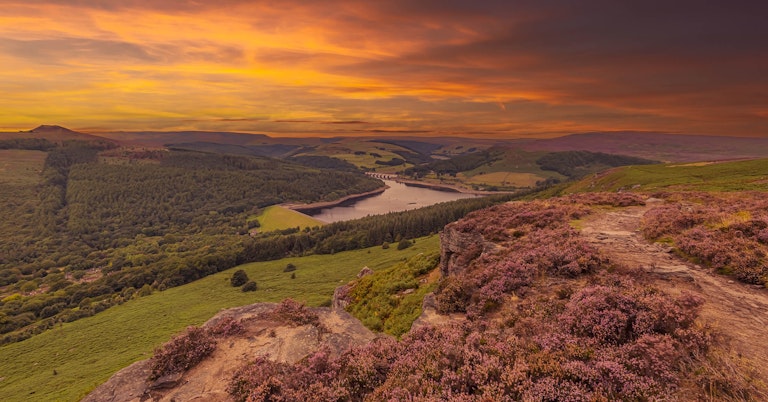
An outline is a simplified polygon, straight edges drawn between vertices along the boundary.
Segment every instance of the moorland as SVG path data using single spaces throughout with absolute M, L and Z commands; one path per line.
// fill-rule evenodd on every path
M 768 182 L 767 141 L 708 138 L 681 152 L 680 144 L 698 137 L 603 133 L 536 141 L 388 138 L 354 139 L 279 139 L 236 133 L 77 133 L 55 126 L 42 126 L 32 131 L 0 135 L 0 237 L 0 360 L 4 361 L 0 391 L 3 400 L 49 399 L 77 400 L 131 362 L 149 358 L 169 371 L 135 381 L 148 383 L 165 374 L 182 376 L 199 361 L 216 358 L 216 339 L 237 336 L 237 330 L 213 333 L 194 329 L 223 308 L 292 298 L 309 306 L 342 306 L 371 330 L 375 341 L 331 354 L 320 350 L 294 362 L 254 358 L 230 375 L 229 398 L 240 400 L 294 399 L 322 395 L 335 400 L 427 399 L 640 400 L 666 396 L 737 400 L 765 398 L 767 376 L 758 365 L 765 352 L 753 328 L 738 320 L 765 320 L 768 219 L 764 197 Z M 363 172 L 389 173 L 427 184 L 504 191 L 496 195 L 444 203 L 421 209 L 326 225 L 280 205 L 330 202 L 381 188 L 383 183 Z M 284 303 L 286 326 L 318 325 L 304 307 Z M 634 259 L 626 255 L 654 254 L 645 247 L 662 247 L 670 261 Z M 179 350 L 173 347 L 190 338 L 202 342 L 199 349 Z M 712 283 L 730 290 L 718 300 L 708 286 Z M 600 229 L 631 215 L 620 230 Z M 711 304 L 732 306 L 734 321 Z M 622 255 L 619 251 L 629 240 L 638 246 Z M 373 272 L 356 278 L 364 266 Z

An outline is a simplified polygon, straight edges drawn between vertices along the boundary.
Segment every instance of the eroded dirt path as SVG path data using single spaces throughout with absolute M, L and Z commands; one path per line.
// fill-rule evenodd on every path
M 631 268 L 642 269 L 653 276 L 658 287 L 672 294 L 687 291 L 700 295 L 706 300 L 701 315 L 704 320 L 730 339 L 734 351 L 751 361 L 762 380 L 768 383 L 768 290 L 735 282 L 727 277 L 717 275 L 706 269 L 683 260 L 670 252 L 669 247 L 655 243 L 650 243 L 644 239 L 639 231 L 641 216 L 657 203 L 642 207 L 631 207 L 608 211 L 595 212 L 583 221 L 582 234 L 613 261 Z

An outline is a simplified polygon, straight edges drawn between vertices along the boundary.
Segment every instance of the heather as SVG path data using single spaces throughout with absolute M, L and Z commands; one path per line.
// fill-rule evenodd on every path
M 155 350 L 154 354 L 150 361 L 150 379 L 154 380 L 167 375 L 184 372 L 198 364 L 215 350 L 218 339 L 239 334 L 244 330 L 241 323 L 231 318 L 225 318 L 212 327 L 204 328 L 193 326 L 188 327 L 184 333 L 174 336 L 171 340 Z
M 316 326 L 320 326 L 319 317 L 317 313 L 312 311 L 303 304 L 290 298 L 284 300 L 272 310 L 260 316 L 260 318 L 275 321 L 290 326 L 311 325 Z
M 731 275 L 740 281 L 751 284 L 768 285 L 768 205 L 768 201 L 763 193 L 744 192 L 724 195 L 692 194 L 686 199 L 678 198 L 648 211 L 644 217 L 642 229 L 644 235 L 651 240 L 671 242 L 680 253 L 701 264 L 710 267 L 723 274 Z
M 384 337 L 335 357 L 323 349 L 292 365 L 259 358 L 241 368 L 230 382 L 229 393 L 238 401 L 335 400 L 340 401 L 368 401 L 391 400 L 428 401 L 442 400 L 463 401 L 507 400 L 556 401 L 661 400 L 682 392 L 694 399 L 707 395 L 748 400 L 747 385 L 723 382 L 714 361 L 734 367 L 727 357 L 712 357 L 715 343 L 712 333 L 697 320 L 704 300 L 686 292 L 670 295 L 646 282 L 641 273 L 629 267 L 616 267 L 581 237 L 568 223 L 590 213 L 589 205 L 637 204 L 637 198 L 601 194 L 578 203 L 578 198 L 504 204 L 473 213 L 444 229 L 466 234 L 481 234 L 478 248 L 465 250 L 466 258 L 456 258 L 434 293 L 436 309 L 443 313 L 466 313 L 467 319 L 414 328 L 398 341 Z M 363 298 L 368 287 L 360 287 L 356 298 Z
M 386 338 L 352 349 L 335 359 L 326 351 L 319 351 L 294 364 L 279 363 L 260 358 L 241 368 L 230 382 L 229 391 L 239 401 L 333 400 L 346 401 L 381 400 L 541 400 L 567 400 L 582 401 L 605 400 L 649 400 L 675 392 L 691 363 L 709 347 L 710 337 L 694 323 L 702 300 L 689 295 L 672 297 L 657 290 L 621 277 L 606 275 L 598 278 L 597 283 L 574 293 L 570 299 L 533 298 L 525 300 L 493 320 L 478 320 L 440 326 L 423 327 L 409 333 L 399 342 Z
M 535 201 L 504 204 L 471 214 L 467 218 L 448 226 L 446 230 L 456 230 L 460 232 L 479 232 L 486 241 L 491 241 L 496 245 L 492 251 L 483 253 L 455 275 L 445 278 L 437 287 L 435 300 L 440 313 L 467 312 L 471 318 L 495 310 L 509 297 L 524 295 L 535 281 L 545 276 L 569 278 L 596 271 L 603 262 L 603 257 L 578 234 L 569 224 L 570 219 L 577 219 L 587 214 L 589 209 L 580 204 Z M 466 250 L 473 255 L 477 250 Z

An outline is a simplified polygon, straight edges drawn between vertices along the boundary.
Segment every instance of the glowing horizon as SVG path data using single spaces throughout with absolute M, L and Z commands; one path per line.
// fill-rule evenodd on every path
M 457 2 L 412 2 L 360 3 L 343 0 L 313 3 L 228 0 L 212 3 L 178 0 L 158 2 L 147 0 L 115 1 L 82 0 L 73 5 L 63 0 L 0 1 L 0 94 L 0 131 L 28 130 L 42 124 L 55 124 L 84 132 L 196 130 L 249 132 L 273 135 L 361 135 L 390 132 L 518 138 L 543 137 L 589 131 L 653 131 L 711 135 L 768 136 L 768 47 L 763 43 L 768 31 L 762 21 L 767 5 L 702 5 L 697 2 L 647 2 L 632 6 L 615 2 L 546 3 L 521 1 Z

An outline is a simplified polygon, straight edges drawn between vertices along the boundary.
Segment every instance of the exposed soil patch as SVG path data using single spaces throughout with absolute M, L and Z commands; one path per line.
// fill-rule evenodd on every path
M 654 206 L 650 204 L 643 207 L 630 207 L 609 211 L 593 213 L 582 222 L 582 234 L 614 262 L 631 268 L 641 269 L 655 277 L 655 285 L 670 293 L 686 291 L 702 296 L 705 300 L 701 315 L 705 322 L 711 325 L 720 333 L 728 337 L 735 352 L 751 362 L 762 381 L 768 384 L 768 343 L 766 337 L 768 322 L 768 293 L 765 289 L 740 283 L 679 258 L 670 247 L 657 243 L 651 243 L 644 239 L 639 231 L 641 217 Z

